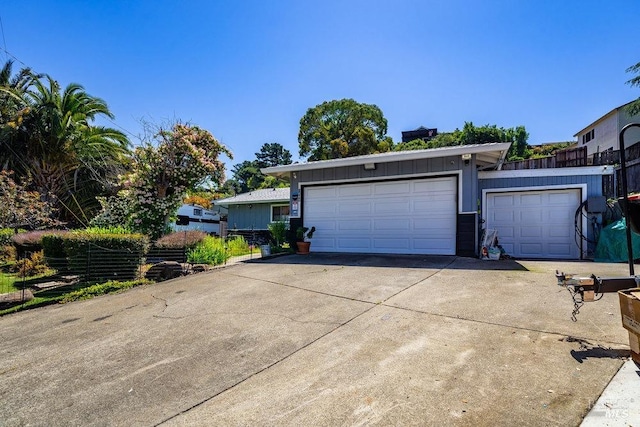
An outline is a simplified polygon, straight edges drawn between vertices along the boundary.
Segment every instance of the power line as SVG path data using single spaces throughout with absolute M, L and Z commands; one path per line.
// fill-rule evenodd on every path
M 2 33 L 2 36 L 3 44 L 5 52 L 6 52 L 6 42 L 5 38 L 3 25 L 1 16 L 0 18 L 0 29 Z
M 18 62 L 24 66 L 24 67 L 29 68 L 27 64 L 26 64 L 14 55 L 8 51 L 5 47 L 0 47 L 5 54 L 10 57 L 14 60 Z M 4 36 L 3 37 L 4 39 Z

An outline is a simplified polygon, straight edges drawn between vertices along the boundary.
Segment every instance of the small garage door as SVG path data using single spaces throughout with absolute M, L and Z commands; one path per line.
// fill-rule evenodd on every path
M 317 230 L 312 241 L 313 251 L 338 252 L 424 254 L 455 254 L 457 205 L 456 198 L 456 177 L 443 177 L 437 178 L 336 185 L 304 187 L 303 207 L 304 225 L 315 226 Z
M 486 228 L 498 230 L 499 243 L 510 256 L 525 258 L 556 259 L 580 259 L 580 250 L 576 241 L 574 219 L 575 213 L 581 202 L 581 191 L 577 189 L 530 191 L 517 192 L 487 193 L 487 217 Z

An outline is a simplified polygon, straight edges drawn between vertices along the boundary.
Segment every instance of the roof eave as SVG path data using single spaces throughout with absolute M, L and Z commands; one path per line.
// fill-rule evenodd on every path
M 288 175 L 292 172 L 306 170 L 353 166 L 363 165 L 367 163 L 383 163 L 401 161 L 455 156 L 464 154 L 495 153 L 496 163 L 503 159 L 512 143 L 499 143 L 481 144 L 469 146 L 458 146 L 424 150 L 418 150 L 376 154 L 338 159 L 286 165 L 266 168 L 262 168 L 261 172 L 268 175 L 279 176 Z

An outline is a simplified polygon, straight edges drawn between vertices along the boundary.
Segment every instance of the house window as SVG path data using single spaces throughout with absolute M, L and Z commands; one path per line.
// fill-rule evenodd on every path
M 194 216 L 202 216 L 202 209 L 198 208 L 194 208 L 193 213 Z
M 288 221 L 290 214 L 290 208 L 288 204 L 286 205 L 271 205 L 271 222 L 284 221 Z
M 592 130 L 588 132 L 585 134 L 583 134 L 582 139 L 583 144 L 585 144 L 595 138 L 595 131 L 593 128 Z

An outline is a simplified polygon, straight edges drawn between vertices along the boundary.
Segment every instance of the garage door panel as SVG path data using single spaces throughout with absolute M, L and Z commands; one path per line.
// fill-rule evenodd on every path
M 543 230 L 542 227 L 521 227 L 520 232 L 520 237 L 525 239 L 533 237 L 538 238 L 542 238 L 543 234 Z
M 363 185 L 354 185 L 346 187 L 329 187 L 332 188 L 337 188 L 337 192 L 339 197 L 352 197 L 356 196 L 358 197 L 363 196 L 367 197 L 367 198 L 371 196 L 372 188 L 368 185 Z
M 320 237 L 316 235 L 315 235 L 312 240 L 314 240 L 312 244 L 314 248 L 314 250 L 322 252 L 327 250 L 336 246 L 336 241 L 334 238 Z
M 451 189 L 451 178 L 435 178 L 433 179 L 414 181 L 412 183 L 412 190 L 414 194 L 427 193 L 438 193 L 436 192 L 450 193 Z
M 569 245 L 565 243 L 560 243 L 562 244 L 549 244 L 548 246 L 548 250 L 551 255 L 562 255 L 567 253 L 570 249 L 570 245 Z
M 425 212 L 447 212 L 450 214 L 450 209 L 446 209 L 447 206 L 451 206 L 451 204 L 455 203 L 455 199 L 448 197 L 433 197 L 426 200 L 413 201 L 413 209 L 416 213 Z
M 529 223 L 539 223 L 543 221 L 544 212 L 537 210 L 530 209 L 532 210 L 521 210 L 517 211 L 519 215 L 520 222 L 524 224 Z
M 547 219 L 552 222 L 556 222 L 564 224 L 568 221 L 573 219 L 574 215 L 567 211 L 567 209 L 555 208 L 555 207 L 547 212 Z
M 391 219 L 373 220 L 373 230 L 378 231 L 411 231 L 411 220 L 407 218 L 404 219 Z
M 493 216 L 492 217 L 493 221 L 499 222 L 500 221 L 512 222 L 514 219 L 514 211 L 510 210 L 509 211 L 505 210 L 498 210 L 493 212 Z
M 328 187 L 318 187 L 314 189 L 314 197 L 318 198 L 322 198 L 333 199 L 336 197 L 337 189 L 336 188 L 327 186 Z
M 564 226 L 550 226 L 549 229 L 549 233 L 548 235 L 550 239 L 561 239 L 565 241 L 569 238 L 573 237 L 576 231 L 572 228 L 568 228 Z
M 372 227 L 371 226 L 371 220 L 344 220 L 337 223 L 337 229 L 342 232 L 357 231 L 370 231 Z
M 371 243 L 369 238 L 364 238 L 353 237 L 349 238 L 337 238 L 337 244 L 338 248 L 349 251 L 360 250 L 369 248 Z
M 405 249 L 405 250 L 410 249 L 410 238 L 396 238 L 391 237 L 387 238 L 376 238 L 372 239 L 373 249 L 383 250 L 396 251 L 396 250 Z
M 313 226 L 315 226 L 317 230 L 318 229 L 328 230 L 329 231 L 333 231 L 337 230 L 337 224 L 335 221 L 327 220 L 318 220 L 314 222 Z M 314 240 L 315 242 L 315 237 Z
M 414 249 L 420 250 L 425 249 L 431 249 L 435 248 L 440 250 L 444 252 L 454 250 L 455 252 L 455 248 L 450 239 L 446 238 L 439 238 L 441 239 L 433 238 L 428 239 L 424 238 L 418 238 L 413 240 L 414 244 Z
M 329 218 L 334 217 L 338 214 L 338 206 L 336 205 L 324 204 L 319 204 L 316 209 L 316 212 L 319 217 L 325 217 Z
M 394 198 L 388 202 L 384 201 L 373 201 L 373 212 L 377 214 L 385 214 L 396 215 L 400 216 L 411 212 L 411 201 L 407 198 Z
M 573 205 L 579 202 L 578 197 L 572 197 L 570 198 L 563 194 L 549 194 L 548 201 L 548 205 L 555 205 L 564 206 Z
M 537 194 L 524 194 L 520 196 L 519 201 L 519 205 L 523 207 L 526 207 L 539 206 L 543 203 L 542 196 L 543 195 Z
M 305 187 L 303 197 L 303 212 L 305 225 L 315 225 L 317 230 L 313 240 L 313 250 L 332 252 L 413 253 L 436 254 L 455 254 L 456 221 L 457 203 L 455 177 L 336 185 L 323 187 Z M 325 214 L 334 210 L 335 214 Z
M 545 258 L 556 259 L 575 259 L 580 258 L 580 249 L 575 242 L 574 214 L 581 201 L 581 194 L 579 189 L 564 189 L 498 193 L 493 194 L 489 193 L 487 199 L 487 228 L 498 230 L 499 242 L 507 254 L 517 257 Z
M 368 200 L 357 202 L 345 202 L 338 205 L 338 214 L 345 216 L 369 216 L 372 210 L 372 202 Z
M 399 182 L 379 183 L 373 185 L 374 195 L 378 196 L 383 195 L 383 196 L 388 195 L 392 196 L 403 195 L 407 195 L 411 194 L 411 187 L 410 183 L 405 181 Z

